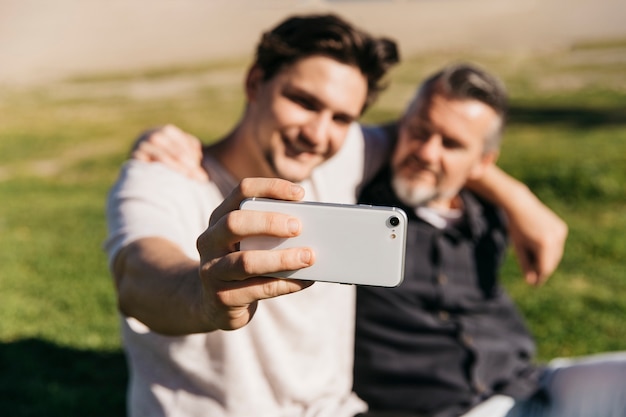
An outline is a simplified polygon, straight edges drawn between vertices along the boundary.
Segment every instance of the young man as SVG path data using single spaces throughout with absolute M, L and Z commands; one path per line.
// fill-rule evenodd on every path
M 182 415 L 187 416 L 352 416 L 366 408 L 352 392 L 354 313 L 354 288 L 322 283 L 300 292 L 312 283 L 266 278 L 259 275 L 311 265 L 312 253 L 306 248 L 281 251 L 236 251 L 237 243 L 244 236 L 263 234 L 287 237 L 299 234 L 299 220 L 279 215 L 235 210 L 243 198 L 253 196 L 326 201 L 355 202 L 355 189 L 362 180 L 365 163 L 363 141 L 347 132 L 376 94 L 386 70 L 398 60 L 395 42 L 373 37 L 337 17 L 328 15 L 288 18 L 263 36 L 245 82 L 246 104 L 244 113 L 232 131 L 206 150 L 203 163 L 211 182 L 196 182 L 158 165 L 132 161 L 125 166 L 109 197 L 107 210 L 109 233 L 106 245 L 116 284 L 126 352 L 130 368 L 129 411 L 130 416 Z
M 424 416 L 453 417 L 469 411 L 472 416 L 490 417 L 507 416 L 618 416 L 626 410 L 626 390 L 623 383 L 626 373 L 626 355 L 605 356 L 595 364 L 580 364 L 554 369 L 539 367 L 533 363 L 535 348 L 533 341 L 514 305 L 497 281 L 507 245 L 506 223 L 501 211 L 463 188 L 468 181 L 479 179 L 497 158 L 506 110 L 506 93 L 499 81 L 479 68 L 462 64 L 447 67 L 424 82 L 400 122 L 397 134 L 398 140 L 390 163 L 362 192 L 359 201 L 366 204 L 391 205 L 403 208 L 409 217 L 405 279 L 399 287 L 390 289 L 360 286 L 357 291 L 354 386 L 356 393 L 370 405 L 370 411 L 363 416 Z

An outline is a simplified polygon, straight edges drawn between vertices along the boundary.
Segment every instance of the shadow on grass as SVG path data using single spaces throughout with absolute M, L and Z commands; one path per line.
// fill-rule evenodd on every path
M 534 106 L 532 107 L 512 105 L 509 110 L 508 123 L 513 124 L 567 124 L 576 127 L 588 128 L 606 125 L 621 125 L 626 124 L 626 108 L 591 108 L 568 106 L 550 106 L 542 107 Z
M 125 416 L 125 393 L 127 382 L 127 373 L 124 355 L 120 352 L 103 352 L 80 350 L 55 345 L 49 342 L 36 339 L 26 339 L 15 342 L 0 344 L 0 410 L 0 414 L 17 417 L 38 416 L 58 417 L 79 416 Z

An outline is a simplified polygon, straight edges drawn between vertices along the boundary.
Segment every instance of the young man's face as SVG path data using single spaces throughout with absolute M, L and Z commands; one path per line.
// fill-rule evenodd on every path
M 312 56 L 301 59 L 279 71 L 275 76 L 266 81 L 261 81 L 262 73 L 258 68 L 252 70 L 248 79 L 247 90 L 249 105 L 249 115 L 252 119 L 252 135 L 255 139 L 252 146 L 256 146 L 271 171 L 268 174 L 293 181 L 300 181 L 309 177 L 313 169 L 334 155 L 342 146 L 351 123 L 359 117 L 365 102 L 367 93 L 367 80 L 358 68 L 340 63 L 333 59 L 322 56 Z
M 405 117 L 400 126 L 398 142 L 392 160 L 392 165 L 394 176 L 393 184 L 395 192 L 405 204 L 413 207 L 425 205 L 447 208 L 452 207 L 453 200 L 468 179 L 478 178 L 482 173 L 484 168 L 495 160 L 496 152 L 484 153 L 485 139 L 498 127 L 499 117 L 493 109 L 480 101 L 450 99 L 440 94 L 434 94 L 429 101 L 420 96 L 411 111 Z

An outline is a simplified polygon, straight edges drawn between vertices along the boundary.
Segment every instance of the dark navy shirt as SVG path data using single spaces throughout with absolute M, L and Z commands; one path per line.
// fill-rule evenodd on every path
M 389 169 L 385 169 L 364 189 L 359 199 L 361 203 L 403 207 L 409 218 L 404 282 L 397 289 L 358 286 L 355 352 L 354 389 L 369 405 L 371 410 L 412 412 L 430 416 L 456 416 L 496 392 L 520 398 L 530 395 L 535 388 L 539 372 L 531 363 L 535 349 L 534 343 L 513 303 L 498 283 L 498 272 L 505 255 L 507 246 L 506 225 L 501 212 L 465 190 L 461 195 L 464 205 L 464 218 L 457 226 L 440 230 L 418 218 L 412 209 L 404 206 L 391 191 Z

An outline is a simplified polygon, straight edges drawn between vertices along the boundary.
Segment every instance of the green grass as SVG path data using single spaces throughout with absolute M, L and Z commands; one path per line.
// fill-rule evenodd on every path
M 105 238 L 104 199 L 136 135 L 147 127 L 171 122 L 209 142 L 225 132 L 239 117 L 243 101 L 241 84 L 245 61 L 148 70 L 138 73 L 96 75 L 26 90 L 0 89 L 0 316 L 0 408 L 5 416 L 100 416 L 123 415 L 126 376 L 113 289 L 101 243 Z M 532 289 L 524 284 L 512 254 L 503 269 L 503 280 L 521 309 L 538 341 L 539 360 L 611 350 L 626 350 L 626 271 L 626 85 L 623 70 L 626 43 L 623 39 L 577 45 L 571 49 L 523 57 L 498 54 L 441 53 L 409 58 L 392 73 L 392 85 L 365 117 L 366 122 L 386 121 L 399 114 L 422 77 L 450 60 L 472 60 L 500 74 L 511 90 L 512 112 L 499 164 L 527 184 L 568 223 L 571 231 L 562 264 L 545 287 Z M 578 59 L 589 51 L 609 57 L 596 64 Z

